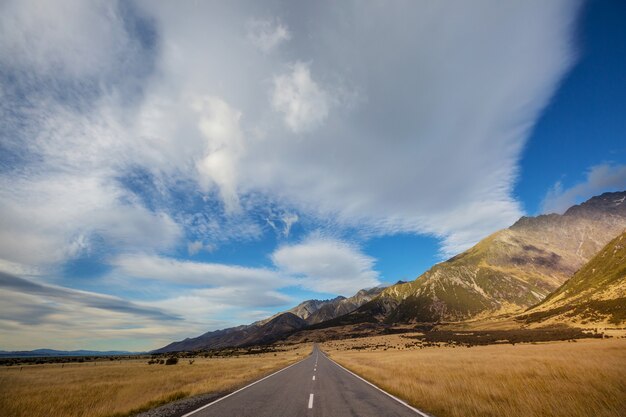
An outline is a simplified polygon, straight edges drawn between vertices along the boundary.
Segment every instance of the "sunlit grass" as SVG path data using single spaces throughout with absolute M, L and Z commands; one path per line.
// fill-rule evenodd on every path
M 420 409 L 439 417 L 500 417 L 505 416 L 536 417 L 543 416 L 560 417 L 611 417 L 626 416 L 626 339 L 588 340 L 531 344 L 478 346 L 470 348 L 455 347 L 404 348 L 397 336 L 390 336 L 387 350 L 351 350 L 350 347 L 368 345 L 367 339 L 326 343 L 323 347 L 336 361 L 386 390 Z M 370 342 L 373 347 L 386 339 L 379 337 Z
M 0 416 L 15 417 L 88 417 L 122 416 L 192 395 L 214 392 L 229 391 L 307 356 L 311 349 L 310 345 L 284 352 L 226 358 L 196 358 L 192 366 L 184 358 L 176 365 L 148 365 L 146 360 L 127 360 L 119 362 L 104 361 L 80 364 L 50 364 L 8 367 L 0 369 Z

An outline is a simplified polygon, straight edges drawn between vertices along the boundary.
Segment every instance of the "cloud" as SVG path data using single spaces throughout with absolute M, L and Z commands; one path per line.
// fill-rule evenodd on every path
M 34 290 L 29 286 L 8 287 L 3 285 L 0 294 L 0 301 L 3 313 L 0 318 L 0 334 L 2 338 L 2 348 L 13 350 L 31 349 L 43 347 L 72 350 L 81 348 L 106 350 L 117 349 L 144 351 L 163 346 L 175 339 L 181 339 L 195 333 L 202 333 L 208 325 L 215 328 L 224 327 L 228 322 L 208 316 L 201 316 L 190 318 L 172 311 L 163 311 L 155 305 L 145 305 L 98 294 L 81 292 L 61 287 L 53 287 L 51 295 L 47 288 L 40 291 Z
M 108 75 L 119 70 L 121 62 L 126 59 L 133 60 L 132 52 L 138 52 L 139 47 L 129 39 L 124 24 L 124 20 L 114 3 L 103 1 L 95 1 L 88 4 L 74 0 L 64 0 L 56 2 L 43 2 L 27 0 L 3 2 L 1 11 L 2 21 L 0 28 L 0 56 L 5 57 L 4 64 L 21 70 L 25 68 L 39 76 L 47 78 L 53 75 L 71 78 L 100 78 L 104 74 Z
M 459 252 L 490 233 L 514 222 L 524 212 L 511 192 L 517 178 L 520 153 L 534 123 L 562 77 L 575 60 L 571 39 L 576 2 L 525 2 L 513 6 L 487 1 L 465 6 L 444 2 L 411 5 L 399 4 L 383 8 L 370 3 L 353 10 L 347 5 L 334 5 L 319 9 L 315 18 L 307 21 L 307 30 L 316 35 L 311 43 L 301 40 L 308 32 L 299 33 L 299 27 L 291 24 L 295 36 L 286 49 L 306 55 L 291 71 L 275 79 L 272 105 L 281 112 L 288 127 L 296 134 L 307 126 L 316 133 L 295 141 L 275 130 L 262 140 L 248 142 L 246 156 L 241 159 L 241 182 L 291 204 L 300 212 L 322 219 L 333 219 L 337 228 L 349 227 L 375 234 L 406 232 L 431 234 L 441 238 L 444 256 Z M 305 86 L 309 80 L 325 79 L 352 98 L 349 106 L 300 105 L 296 78 Z M 330 103 L 329 93 L 314 102 Z M 440 19 L 449 19 L 450 25 L 435 24 Z M 352 16 L 340 22 L 330 16 Z M 529 62 L 541 63 L 528 72 Z
M 588 199 L 603 192 L 610 191 L 623 191 L 626 187 L 626 165 L 601 164 L 591 167 L 586 174 L 586 179 L 582 182 L 576 184 L 568 188 L 564 188 L 562 183 L 559 181 L 548 191 L 542 202 L 541 207 L 542 213 L 562 213 L 572 206 Z
M 275 77 L 272 96 L 272 104 L 275 110 L 283 114 L 285 123 L 295 134 L 308 131 L 319 125 L 327 118 L 331 101 L 329 94 L 325 91 L 311 78 L 310 65 L 301 62 L 297 62 L 291 66 L 290 72 Z
M 53 300 L 60 303 L 65 303 L 67 302 L 79 304 L 85 307 L 93 308 L 113 312 L 129 314 L 140 317 L 145 317 L 157 320 L 179 320 L 179 317 L 167 314 L 159 310 L 140 306 L 134 303 L 115 297 L 106 295 L 43 284 L 21 278 L 0 271 L 0 286 L 5 291 L 10 291 L 41 296 L 45 299 Z
M 241 266 L 185 261 L 144 254 L 136 254 L 134 255 L 120 255 L 111 262 L 120 274 L 136 278 L 159 280 L 173 283 L 201 285 L 207 287 L 213 286 L 226 287 L 252 287 L 256 289 L 265 288 L 269 289 L 282 287 L 293 284 L 292 280 L 283 277 L 271 269 L 261 268 L 249 268 Z
M 265 20 L 261 19 L 253 19 L 248 24 L 248 39 L 258 48 L 265 53 L 267 53 L 278 47 L 282 43 L 291 39 L 291 35 L 286 25 L 275 19 L 269 19 Z
M 276 203 L 318 222 L 368 235 L 407 232 L 432 234 L 441 238 L 445 255 L 460 251 L 496 229 L 507 226 L 524 213 L 512 193 L 520 153 L 532 126 L 575 56 L 571 41 L 578 2 L 559 0 L 551 2 L 531 1 L 512 5 L 486 0 L 464 7 L 452 2 L 397 4 L 384 8 L 374 2 L 359 5 L 334 3 L 308 5 L 288 4 L 286 9 L 260 11 L 255 2 L 223 5 L 138 2 L 128 8 L 106 2 L 85 4 L 62 3 L 57 9 L 35 8 L 21 2 L 3 3 L 2 68 L 14 77 L 0 79 L 4 96 L 2 114 L 7 126 L 3 139 L 4 160 L 28 169 L 2 171 L 3 184 L 40 182 L 39 188 L 46 188 L 45 178 L 68 178 L 68 184 L 87 177 L 113 197 L 105 205 L 123 228 L 136 224 L 143 210 L 155 225 L 175 222 L 178 227 L 158 226 L 168 243 L 195 233 L 190 225 L 205 212 L 195 205 L 183 206 L 174 195 L 201 193 L 209 200 L 220 198 L 225 210 L 212 209 L 204 222 L 220 232 L 189 238 L 207 243 L 242 236 L 236 227 L 222 227 L 234 215 L 243 216 L 260 208 L 240 202 Z M 44 222 L 13 231 L 29 237 L 31 259 L 11 253 L 0 256 L 10 262 L 37 264 L 38 260 L 61 260 L 93 235 L 118 223 L 100 217 L 93 224 L 65 222 L 65 230 Z M 123 181 L 136 171 L 149 172 L 156 191 L 149 204 Z M 63 198 L 87 219 L 89 194 L 67 192 Z M 250 37 L 281 52 L 269 55 L 255 53 Z M 35 205 L 32 197 L 8 200 L 16 207 Z M 248 220 L 248 238 L 259 237 L 260 225 Z M 59 217 L 62 211 L 47 203 L 40 211 Z M 165 250 L 145 240 L 143 250 Z M 258 21 L 263 12 L 284 18 Z M 66 247 L 48 257 L 50 247 Z M 111 238 L 110 246 L 128 239 Z M 451 24 L 436 24 L 443 18 Z M 5 195 L 13 192 L 3 185 Z
M 172 247 L 182 234 L 180 228 L 166 213 L 150 211 L 133 201 L 132 196 L 114 184 L 102 182 L 102 178 L 86 176 L 82 178 L 60 174 L 46 177 L 34 176 L 22 179 L 13 178 L 12 187 L 0 187 L 0 197 L 4 203 L 0 206 L 0 257 L 9 262 L 34 266 L 55 266 L 67 259 L 72 259 L 96 250 L 104 250 L 102 243 L 116 251 L 146 249 L 164 250 Z M 20 245 L 15 244 L 15 236 L 20 236 Z
M 293 213 L 285 213 L 281 218 L 282 221 L 284 225 L 283 232 L 283 236 L 288 238 L 292 227 L 295 223 L 299 221 L 299 217 L 297 214 Z
M 455 254 L 495 230 L 509 225 L 523 213 L 513 194 L 521 151 L 532 127 L 575 57 L 572 38 L 579 2 L 570 0 L 507 2 L 481 0 L 466 4 L 451 1 L 380 4 L 376 2 L 288 3 L 277 5 L 242 2 L 205 3 L 65 1 L 52 4 L 5 0 L 0 7 L 0 199 L 0 265 L 17 273 L 50 271 L 53 277 L 68 261 L 98 252 L 115 272 L 105 279 L 168 283 L 158 301 L 179 312 L 186 301 L 200 307 L 202 299 L 247 300 L 255 291 L 266 306 L 280 302 L 282 285 L 299 285 L 319 291 L 351 292 L 379 281 L 372 259 L 344 241 L 318 238 L 281 246 L 272 256 L 276 265 L 264 269 L 173 260 L 176 253 L 261 237 L 266 217 L 286 239 L 296 218 L 304 228 L 334 230 L 358 239 L 401 232 L 431 234 L 441 238 L 443 254 Z M 76 298 L 62 309 L 61 315 L 76 324 L 71 331 L 95 329 L 92 337 L 153 335 L 179 331 L 147 319 L 136 329 L 124 328 L 125 312 L 112 313 L 90 306 L 84 321 L 74 310 L 84 305 Z M 218 313 L 244 307 L 226 303 L 218 309 L 205 308 L 202 321 L 207 327 L 224 324 Z M 26 302 L 38 303 L 45 295 L 21 295 L 23 311 Z M 45 323 L 38 331 L 62 334 Z M 52 318 L 43 307 L 32 316 Z M 282 207 L 269 215 L 266 207 Z M 185 316 L 199 328 L 201 321 Z M 282 16 L 263 20 L 258 16 Z
M 288 238 L 290 234 L 292 226 L 300 220 L 300 217 L 295 213 L 287 212 L 283 212 L 279 214 L 271 213 L 270 216 L 265 218 L 266 223 L 280 236 L 284 238 Z M 279 226 L 282 222 L 282 227 Z
M 199 181 L 207 191 L 209 182 L 213 182 L 218 185 L 221 197 L 228 211 L 234 211 L 239 209 L 239 201 L 236 188 L 237 184 L 237 160 L 243 148 L 242 139 L 242 134 L 239 127 L 239 121 L 241 113 L 233 109 L 221 99 L 213 97 L 205 97 L 195 101 L 192 108 L 200 114 L 199 127 L 207 142 L 206 154 L 197 164 L 197 168 L 201 176 Z
M 358 249 L 342 241 L 314 236 L 303 242 L 298 244 L 282 246 L 272 254 L 272 261 L 282 272 L 299 277 L 300 285 L 313 291 L 339 294 L 350 296 L 360 289 L 376 286 L 380 284 L 378 272 L 373 269 L 375 261 L 374 259 L 361 253 Z

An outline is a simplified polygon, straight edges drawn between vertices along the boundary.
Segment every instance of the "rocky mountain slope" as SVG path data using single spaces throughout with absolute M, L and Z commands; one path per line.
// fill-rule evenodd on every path
M 251 324 L 209 332 L 194 338 L 188 338 L 182 341 L 172 343 L 153 352 L 158 353 L 232 347 L 271 343 L 309 325 L 334 318 L 351 312 L 365 303 L 371 300 L 382 292 L 383 286 L 358 291 L 354 296 L 348 298 L 341 296 L 328 300 L 308 300 L 285 312 L 279 313 L 271 317 Z
M 363 289 L 359 291 L 352 297 L 340 299 L 334 299 L 333 302 L 324 304 L 320 308 L 305 319 L 308 324 L 315 324 L 327 321 L 349 313 L 355 310 L 362 305 L 370 301 L 381 293 L 384 288 L 380 287 L 376 287 L 369 289 Z
M 553 214 L 522 218 L 511 227 L 497 232 L 486 238 L 470 249 L 444 262 L 438 264 L 412 282 L 386 288 L 379 296 L 348 315 L 334 320 L 341 324 L 375 321 L 391 323 L 458 321 L 491 316 L 504 313 L 516 313 L 521 312 L 541 301 L 558 288 L 595 255 L 612 239 L 626 228 L 626 192 L 603 194 L 571 208 L 562 215 Z
M 568 281 L 539 304 L 521 315 L 517 318 L 527 323 L 548 322 L 566 322 L 585 325 L 593 323 L 607 323 L 620 326 L 626 322 L 626 230 L 607 245 L 594 257 L 578 271 Z
M 153 351 L 152 353 L 160 353 L 222 348 L 227 347 L 235 347 L 260 344 L 269 344 L 293 332 L 306 326 L 306 322 L 302 319 L 292 313 L 286 312 L 278 315 L 263 324 L 253 324 L 209 332 L 194 338 L 188 338 L 178 342 L 174 342 L 164 347 Z

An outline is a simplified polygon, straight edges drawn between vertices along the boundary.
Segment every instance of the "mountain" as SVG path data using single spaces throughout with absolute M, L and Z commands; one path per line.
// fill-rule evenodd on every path
M 286 311 L 292 313 L 306 321 L 308 325 L 320 323 L 349 313 L 376 297 L 386 288 L 380 286 L 367 289 L 359 290 L 356 294 L 348 298 L 341 296 L 327 300 L 308 300 L 301 303 L 295 307 Z M 274 316 L 257 322 L 254 324 L 263 324 L 275 317 L 284 313 L 278 313 Z
M 362 305 L 370 301 L 381 293 L 384 288 L 380 287 L 376 287 L 369 289 L 363 289 L 359 291 L 352 297 L 338 299 L 339 297 L 330 302 L 323 305 L 319 308 L 306 319 L 307 324 L 315 324 L 327 321 L 349 313 L 355 310 Z
M 594 257 L 578 271 L 562 286 L 537 305 L 517 318 L 527 323 L 552 322 L 567 322 L 585 325 L 592 323 L 609 323 L 615 325 L 622 325 L 626 323 L 626 230 L 607 245 Z
M 523 217 L 510 227 L 492 234 L 468 250 L 444 262 L 438 264 L 412 282 L 388 287 L 377 297 L 346 316 L 337 318 L 327 323 L 345 324 L 376 321 L 390 323 L 459 321 L 476 318 L 483 318 L 505 313 L 519 313 L 540 302 L 563 284 L 606 245 L 612 239 L 626 228 L 626 192 L 602 194 L 569 209 L 563 215 L 551 214 L 534 217 Z
M 50 349 L 35 349 L 37 350 L 23 351 L 0 351 L 0 357 L 46 357 L 69 356 L 108 356 L 131 355 L 140 354 L 136 352 L 120 351 L 99 351 L 83 350 L 65 351 Z
M 152 353 L 162 353 L 184 351 L 189 351 L 230 347 L 236 347 L 259 344 L 269 344 L 293 332 L 306 326 L 306 322 L 301 318 L 290 312 L 286 312 L 277 315 L 262 324 L 253 324 L 209 332 L 194 338 L 188 338 L 178 342 L 174 342 L 162 348 L 152 351 Z
M 347 298 L 341 296 L 328 300 L 308 300 L 285 312 L 280 313 L 268 318 L 251 324 L 209 332 L 195 338 L 188 338 L 182 341 L 172 343 L 152 352 L 157 353 L 236 347 L 271 343 L 311 324 L 330 319 L 349 313 L 375 297 L 382 291 L 382 286 L 358 291 L 354 296 Z

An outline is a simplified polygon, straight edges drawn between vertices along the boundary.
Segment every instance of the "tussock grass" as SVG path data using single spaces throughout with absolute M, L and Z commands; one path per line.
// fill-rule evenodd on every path
M 327 343 L 321 347 L 337 362 L 418 408 L 439 417 L 516 417 L 544 417 L 611 417 L 626 416 L 626 339 L 584 340 L 576 342 L 557 342 L 515 345 L 496 345 L 472 347 L 435 347 L 407 349 L 399 344 L 401 340 L 396 335 L 388 344 L 391 348 L 374 350 L 375 346 L 383 342 L 384 338 L 378 337 L 372 343 L 365 339 Z M 351 345 L 372 347 L 368 349 L 354 350 Z
M 119 362 L 104 361 L 93 363 L 63 365 L 57 364 L 35 365 L 0 368 L 0 416 L 17 417 L 122 417 L 192 395 L 232 390 L 273 371 L 279 369 L 307 356 L 312 348 L 308 345 L 284 352 L 225 358 L 196 358 L 192 366 L 186 360 L 172 366 L 148 365 L 146 360 L 127 360 Z

